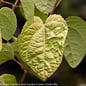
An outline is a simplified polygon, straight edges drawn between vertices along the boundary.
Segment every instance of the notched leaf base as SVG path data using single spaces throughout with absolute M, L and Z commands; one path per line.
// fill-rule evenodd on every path
M 23 29 L 18 39 L 18 43 L 20 58 L 22 60 L 35 72 L 36 76 L 37 76 L 42 80 L 44 81 L 49 77 L 57 70 L 60 65 L 62 61 L 64 46 L 65 39 L 67 34 L 68 30 L 65 20 L 59 15 L 54 14 L 54 15 L 49 16 L 46 21 L 44 25 L 42 21 L 39 17 L 35 17 L 34 19 L 34 23 L 30 25 L 29 26 L 27 21 L 23 28 Z

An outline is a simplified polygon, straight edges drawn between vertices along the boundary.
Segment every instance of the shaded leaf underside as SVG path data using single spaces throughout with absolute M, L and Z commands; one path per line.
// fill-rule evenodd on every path
M 69 30 L 67 38 L 65 45 L 64 55 L 69 65 L 73 68 L 77 67 L 80 63 L 84 57 L 86 52 L 86 47 L 85 49 L 86 45 L 86 24 L 81 18 L 73 16 L 70 17 L 66 19 L 68 24 Z

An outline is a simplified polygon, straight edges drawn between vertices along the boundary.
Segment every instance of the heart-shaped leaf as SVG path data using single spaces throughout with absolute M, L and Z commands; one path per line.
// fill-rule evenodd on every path
M 3 38 L 8 41 L 9 40 L 12 38 L 16 30 L 17 24 L 17 22 L 15 14 L 12 9 L 11 9 L 7 7 L 4 7 L 0 9 L 0 27 L 2 35 Z
M 16 86 L 17 84 L 16 77 L 14 75 L 8 74 L 4 74 L 0 76 L 0 86 Z
M 20 58 L 21 59 L 33 70 L 38 77 L 44 81 L 53 74 L 60 65 L 62 61 L 63 53 L 64 44 L 68 29 L 65 21 L 60 15 L 54 15 L 56 14 L 49 16 L 46 21 L 44 25 L 43 23 L 39 17 L 35 17 L 34 22 L 33 24 L 29 26 L 28 23 L 26 23 L 18 39 L 18 43 Z

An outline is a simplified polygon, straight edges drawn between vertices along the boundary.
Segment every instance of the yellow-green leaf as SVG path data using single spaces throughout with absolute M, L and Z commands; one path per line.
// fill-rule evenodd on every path
M 16 86 L 17 84 L 16 77 L 14 75 L 8 74 L 2 74 L 0 77 L 0 86 Z
M 49 16 L 46 21 L 44 25 L 42 21 L 39 17 L 35 17 L 34 22 L 33 24 L 29 25 L 28 25 L 27 21 L 18 39 L 18 43 L 20 59 L 26 63 L 34 72 L 36 75 L 37 76 L 44 81 L 48 78 L 57 70 L 60 65 L 62 61 L 64 45 L 65 40 L 67 33 L 68 30 L 67 25 L 65 21 L 60 15 L 54 15 L 56 14 Z

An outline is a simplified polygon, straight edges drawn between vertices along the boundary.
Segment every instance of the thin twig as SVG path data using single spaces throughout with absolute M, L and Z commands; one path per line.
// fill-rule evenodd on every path
M 13 10 L 18 7 L 21 7 L 17 5 L 16 6 L 17 2 L 16 0 L 15 6 L 13 3 L 7 1 L 1 0 L 0 3 L 7 4 L 12 6 Z
M 12 6 L 13 11 L 15 9 L 17 4 L 18 4 L 19 0 L 16 0 L 14 4 Z
M 27 75 L 27 70 L 24 70 L 24 72 L 21 79 L 19 83 L 20 85 L 21 86 L 21 85 L 24 81 Z
M 23 71 L 25 69 L 21 63 L 15 59 L 12 60 L 17 63 L 21 68 Z
M 26 76 L 27 76 L 27 69 L 23 67 L 23 66 L 20 62 L 15 59 L 12 60 L 17 63 L 21 68 L 23 70 L 23 74 L 19 83 L 20 85 L 21 86 L 21 85 L 24 81 Z
M 2 3 L 10 5 L 12 5 L 14 4 L 3 0 L 1 0 L 1 4 Z
M 62 0 L 56 0 L 56 1 L 52 10 L 50 13 L 51 14 L 53 14 L 56 8 L 59 4 L 61 1 Z

